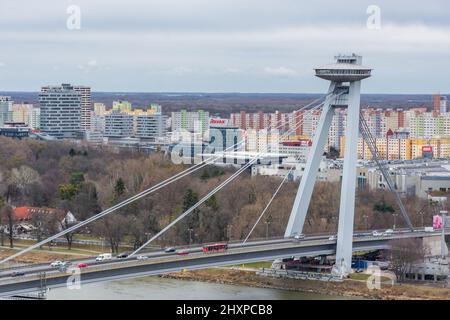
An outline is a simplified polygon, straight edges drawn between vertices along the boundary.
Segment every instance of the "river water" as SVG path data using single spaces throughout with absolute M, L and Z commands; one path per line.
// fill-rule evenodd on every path
M 296 300 L 351 299 L 347 297 L 333 296 L 315 294 L 295 292 L 284 290 L 258 288 L 236 285 L 230 285 L 162 278 L 158 277 L 147 277 L 129 280 L 122 280 L 82 285 L 80 290 L 63 288 L 51 289 L 46 296 L 50 300 L 65 300 L 69 299 L 82 300 L 95 300 L 99 299 L 116 300 L 142 300 L 149 299 L 162 300 L 166 299 L 183 300 L 189 299 L 198 300 L 206 300 L 211 299 L 228 300 L 232 299 L 237 300 L 243 299 L 260 300 L 271 299 L 276 300 L 280 299 L 285 300 Z

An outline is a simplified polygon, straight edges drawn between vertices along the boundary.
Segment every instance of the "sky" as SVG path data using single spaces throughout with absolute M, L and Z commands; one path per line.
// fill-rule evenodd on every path
M 363 55 L 363 64 L 373 68 L 373 76 L 363 82 L 364 93 L 450 93 L 450 2 L 445 0 L 410 1 L 374 0 L 311 1 L 289 0 L 129 0 L 125 1 L 85 0 L 0 0 L 0 91 L 38 91 L 43 84 L 71 83 L 91 86 L 93 91 L 150 92 L 253 92 L 286 93 L 319 93 L 327 91 L 327 82 L 315 77 L 313 68 L 333 62 L 333 56 L 342 53 L 357 53 Z M 80 9 L 80 19 L 76 20 L 68 8 L 73 5 Z M 380 8 L 378 20 L 369 9 L 372 4 Z M 78 20 L 80 29 L 67 27 L 68 19 L 70 24 Z

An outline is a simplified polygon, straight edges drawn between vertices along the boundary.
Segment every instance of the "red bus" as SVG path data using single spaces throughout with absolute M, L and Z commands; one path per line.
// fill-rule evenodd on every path
M 203 252 L 205 253 L 218 252 L 222 252 L 228 249 L 228 244 L 226 243 L 214 243 L 216 244 L 212 244 L 203 246 Z

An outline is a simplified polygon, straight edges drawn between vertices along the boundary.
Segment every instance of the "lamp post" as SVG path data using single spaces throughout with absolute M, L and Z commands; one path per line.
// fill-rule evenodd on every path
M 227 227 L 227 235 L 228 241 L 229 241 L 233 240 L 231 239 L 232 237 L 232 231 L 231 233 L 233 225 L 232 224 L 228 224 Z
M 189 235 L 189 245 L 193 244 L 192 243 L 192 233 L 193 229 L 191 228 L 188 229 Z
M 399 214 L 394 213 L 392 214 L 393 216 L 394 221 L 393 224 L 393 228 L 395 231 L 396 227 L 396 219 L 398 215 Z
M 365 221 L 365 225 L 366 231 L 369 230 L 368 220 L 368 216 L 366 213 L 363 217 Z
M 424 216 L 425 212 L 423 211 L 418 212 L 419 216 L 420 214 L 421 220 L 421 226 L 423 229 L 424 225 Z
M 446 223 L 448 212 L 449 211 L 444 210 L 440 211 L 440 212 L 442 219 L 441 246 L 441 256 L 444 260 L 448 254 L 447 245 L 446 246 L 445 235 Z

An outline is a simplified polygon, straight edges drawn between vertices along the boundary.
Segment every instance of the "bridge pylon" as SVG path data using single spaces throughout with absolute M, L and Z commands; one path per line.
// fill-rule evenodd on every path
M 362 66 L 362 56 L 353 55 L 340 55 L 335 57 L 335 63 L 315 69 L 315 76 L 330 81 L 330 85 L 316 131 L 313 143 L 294 203 L 284 237 L 292 237 L 302 232 L 319 167 L 323 154 L 334 113 L 336 108 L 347 108 L 347 122 L 345 132 L 344 163 L 341 191 L 336 256 L 336 263 L 333 269 L 333 274 L 343 278 L 351 272 L 352 245 L 355 201 L 357 152 L 359 132 L 360 96 L 361 81 L 371 76 L 372 69 Z

